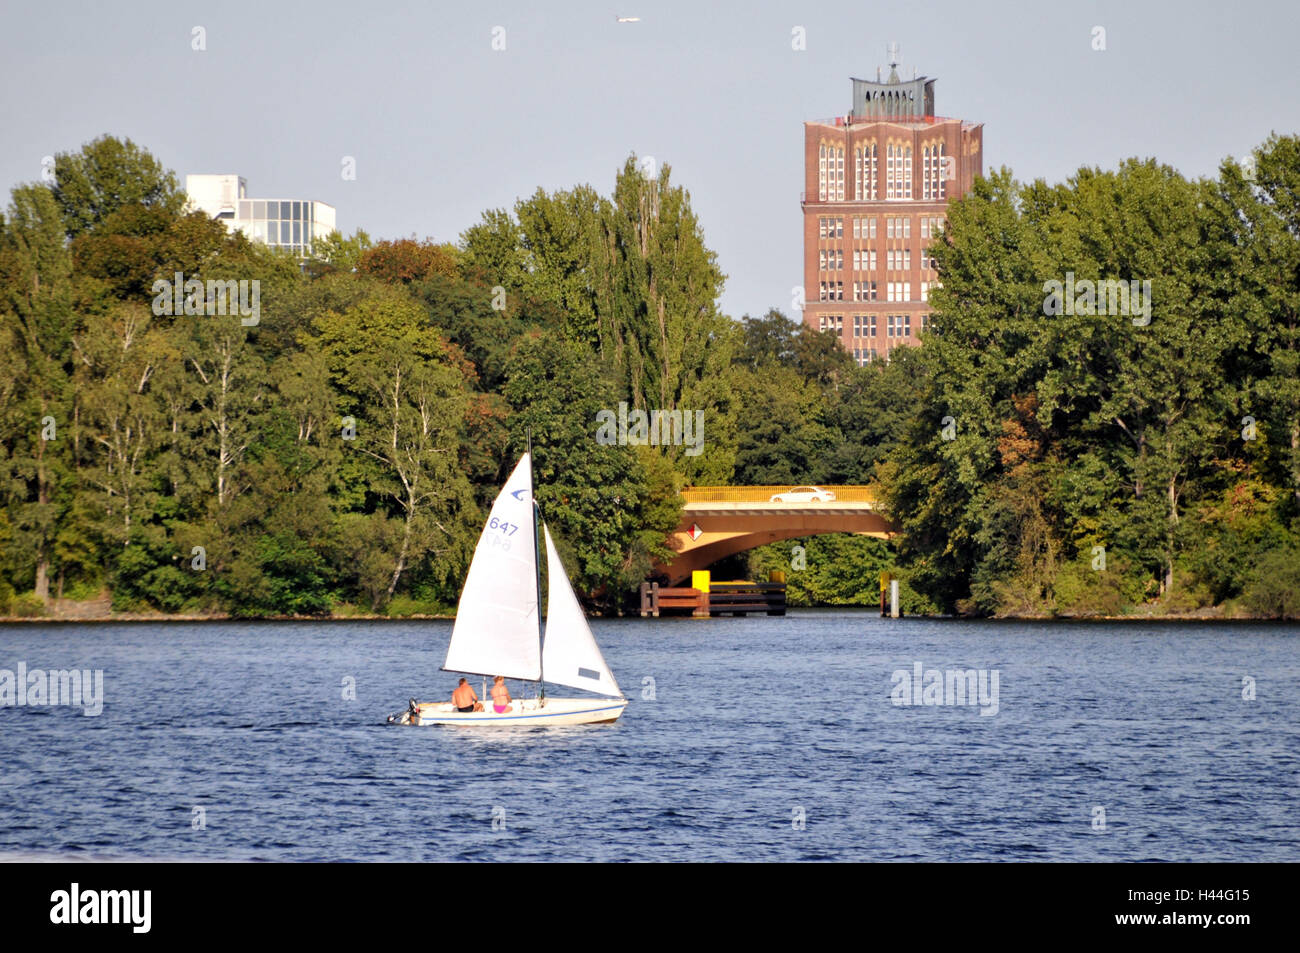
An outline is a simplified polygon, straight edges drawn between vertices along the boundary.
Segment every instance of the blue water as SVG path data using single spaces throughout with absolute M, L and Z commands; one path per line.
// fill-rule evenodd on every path
M 1295 626 L 1211 623 L 1031 623 L 883 620 L 866 611 L 796 611 L 784 618 L 597 621 L 592 628 L 631 703 L 618 724 L 561 729 L 398 728 L 383 723 L 411 697 L 447 697 L 455 678 L 439 671 L 451 623 L 356 623 L 80 624 L 0 627 L 0 668 L 103 668 L 106 700 L 98 718 L 71 708 L 0 707 L 0 859 L 30 856 L 298 860 L 1085 860 L 1300 861 L 1300 630 Z M 924 669 L 984 669 L 998 674 L 998 713 L 982 716 L 977 705 L 899 706 L 891 701 L 892 672 Z M 1243 700 L 1243 676 L 1255 679 L 1255 700 Z M 344 700 L 344 678 L 355 679 L 356 700 Z

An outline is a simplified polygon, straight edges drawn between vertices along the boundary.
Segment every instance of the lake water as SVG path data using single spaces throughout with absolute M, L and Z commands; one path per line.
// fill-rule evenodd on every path
M 71 707 L 0 707 L 0 859 L 33 856 L 245 860 L 1015 860 L 1300 861 L 1300 629 L 1293 625 L 1202 623 L 1021 623 L 882 619 L 868 611 L 802 611 L 781 618 L 597 620 L 592 628 L 631 703 L 618 724 L 576 728 L 502 730 L 390 727 L 383 720 L 410 698 L 448 698 L 456 677 L 439 671 L 452 626 L 447 622 L 0 625 L 0 669 L 103 669 L 105 700 L 98 718 Z M 986 700 L 996 684 L 996 704 L 896 705 L 918 662 L 924 670 L 984 670 Z M 355 679 L 355 701 L 343 698 L 348 679 Z

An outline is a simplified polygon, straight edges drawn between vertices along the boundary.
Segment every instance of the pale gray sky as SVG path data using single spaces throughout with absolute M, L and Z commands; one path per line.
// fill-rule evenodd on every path
M 732 316 L 790 307 L 790 288 L 801 281 L 802 121 L 848 111 L 851 75 L 872 77 L 890 39 L 900 42 L 904 70 L 937 77 L 936 112 L 985 123 L 985 162 L 1010 166 L 1021 179 L 1062 180 L 1083 164 L 1112 167 L 1125 156 L 1155 156 L 1191 176 L 1212 174 L 1225 154 L 1243 155 L 1271 132 L 1300 132 L 1300 8 L 1293 0 L 1064 2 L 793 3 L 614 0 L 558 4 L 512 3 L 207 2 L 55 3 L 7 3 L 0 17 L 0 188 L 39 178 L 42 157 L 108 133 L 136 140 L 179 174 L 228 171 L 245 175 L 251 195 L 315 198 L 335 205 L 344 232 L 363 226 L 374 237 L 428 236 L 452 241 L 487 208 L 512 205 L 519 196 L 588 182 L 606 194 L 622 161 L 632 152 L 672 164 L 728 277 L 721 305 Z M 356 159 L 356 181 L 340 178 L 343 156 Z M 791 49 L 795 26 L 806 29 L 807 51 Z M 1092 50 L 1093 27 L 1105 27 L 1106 51 Z M 206 52 L 191 49 L 194 27 L 206 30 Z M 505 50 L 491 48 L 496 26 L 505 27 Z

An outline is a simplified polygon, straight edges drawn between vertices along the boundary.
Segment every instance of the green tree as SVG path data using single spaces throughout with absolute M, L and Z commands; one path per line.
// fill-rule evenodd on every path
M 52 548 L 62 511 L 70 501 L 73 422 L 70 418 L 71 390 L 65 368 L 71 357 L 74 321 L 71 258 L 65 245 L 59 211 L 49 189 L 39 186 L 15 187 L 0 247 L 0 314 L 18 360 L 8 366 L 14 377 L 7 386 L 16 397 L 15 430 L 7 456 L 6 485 L 16 547 L 30 552 L 31 583 L 37 599 L 48 600 Z
M 449 363 L 449 346 L 405 293 L 384 290 L 363 299 L 343 314 L 329 313 L 316 319 L 319 341 L 341 395 L 340 415 L 356 418 L 355 441 L 350 448 L 373 462 L 365 475 L 370 494 L 403 521 L 400 544 L 393 556 L 385 597 L 391 599 L 409 565 L 421 560 L 434 560 L 443 584 L 461 576 L 467 552 L 466 519 L 476 513 L 469 484 L 458 468 L 458 449 L 466 418 L 468 399 L 463 371 Z
M 147 151 L 137 146 L 129 139 L 123 140 L 106 135 L 86 144 L 76 153 L 60 153 L 55 156 L 53 197 L 60 211 L 67 238 L 74 238 L 93 228 L 127 205 L 139 205 L 158 208 L 172 214 L 179 214 L 185 205 L 185 194 L 179 187 L 174 173 L 167 170 Z
M 577 588 L 609 607 L 617 607 L 626 593 L 649 575 L 652 560 L 670 555 L 664 543 L 680 516 L 680 501 L 671 471 L 652 462 L 659 456 L 645 448 L 622 446 L 599 439 L 599 412 L 611 410 L 616 388 L 583 345 L 531 330 L 515 340 L 503 394 L 510 407 L 511 446 L 522 451 L 531 428 L 537 498 L 543 518 L 552 526 Z

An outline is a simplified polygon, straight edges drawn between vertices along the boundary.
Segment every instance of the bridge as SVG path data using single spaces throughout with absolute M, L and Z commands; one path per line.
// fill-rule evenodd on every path
M 795 486 L 768 486 L 692 487 L 680 491 L 685 503 L 682 521 L 668 543 L 678 554 L 668 565 L 660 567 L 673 585 L 690 578 L 692 571 L 703 569 L 728 556 L 772 542 L 827 533 L 849 533 L 887 538 L 897 531 L 879 512 L 875 489 L 867 486 L 818 486 L 819 496 L 834 495 L 832 500 L 801 499 L 811 494 L 791 494 Z M 786 501 L 772 498 L 790 494 L 796 498 Z

